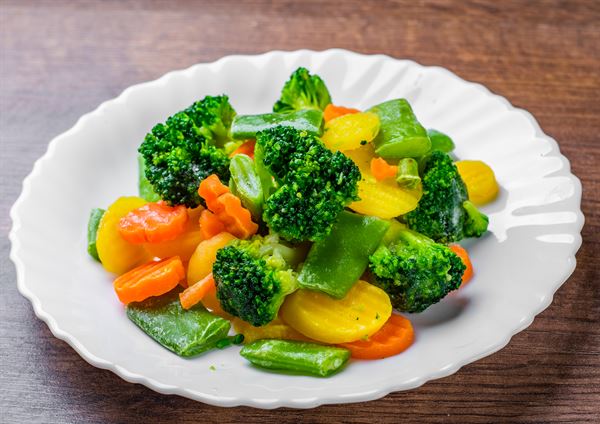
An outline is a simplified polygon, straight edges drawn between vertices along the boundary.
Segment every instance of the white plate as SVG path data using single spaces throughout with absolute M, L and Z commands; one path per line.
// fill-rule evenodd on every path
M 89 364 L 111 370 L 129 382 L 141 383 L 161 393 L 176 394 L 211 404 L 225 406 L 246 405 L 267 409 L 283 406 L 306 408 L 329 403 L 356 402 L 379 398 L 391 392 L 415 388 L 429 380 L 450 375 L 462 366 L 503 348 L 513 335 L 530 325 L 534 317 L 550 304 L 553 294 L 575 269 L 575 254 L 581 243 L 580 231 L 585 220 L 580 210 L 581 187 L 554 140 L 545 135 L 529 112 L 513 108 L 508 102 L 480 85 L 464 81 L 447 70 L 380 55 L 367 56 L 341 50 L 275 52 L 254 56 L 229 56 L 210 64 L 199 64 L 182 71 L 171 72 L 156 81 L 135 85 L 80 119 L 73 128 L 51 141 L 47 152 L 36 164 L 24 182 L 22 194 L 12 209 L 11 257 L 16 265 L 19 291 L 32 302 L 36 315 L 46 322 L 55 336 L 69 343 Z M 336 104 L 361 108 L 402 96 L 409 100 L 422 124 L 450 134 L 457 144 L 456 153 L 462 159 L 482 159 L 492 166 L 502 187 L 500 198 L 483 209 L 490 217 L 490 233 L 482 239 L 467 242 L 477 274 L 469 285 L 423 313 L 411 317 L 416 330 L 416 343 L 402 355 L 378 361 L 352 362 L 343 372 L 328 379 L 279 375 L 256 370 L 238 355 L 238 347 L 212 352 L 194 359 L 182 359 L 156 344 L 126 318 L 123 307 L 116 299 L 109 276 L 86 253 L 85 229 L 90 208 L 108 206 L 118 195 L 136 195 L 136 149 L 151 126 L 207 94 L 227 93 L 238 113 L 269 112 L 286 78 L 300 65 L 324 77 Z

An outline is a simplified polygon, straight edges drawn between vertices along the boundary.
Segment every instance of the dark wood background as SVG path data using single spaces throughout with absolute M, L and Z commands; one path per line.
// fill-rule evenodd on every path
M 146 422 L 342 422 L 365 423 L 394 422 L 600 422 L 600 1 L 587 1 L 300 1 L 296 2 L 234 1 L 191 2 L 179 1 L 0 1 L 0 30 L 1 38 L 0 107 L 1 140 L 0 243 L 0 423 Z M 54 338 L 44 323 L 35 318 L 30 304 L 17 293 L 14 268 L 8 258 L 9 208 L 20 193 L 20 184 L 51 138 L 73 126 L 77 118 L 132 84 L 157 78 L 165 72 L 234 53 L 258 53 L 273 49 L 323 48 L 340 47 L 367 53 L 386 53 L 399 58 L 410 58 L 424 64 L 445 66 L 465 79 L 481 82 L 516 105 L 532 112 L 548 134 L 555 138 L 583 183 L 583 209 L 586 219 L 576 272 L 556 294 L 553 304 L 502 351 L 465 367 L 454 375 L 409 392 L 397 393 L 377 401 L 355 405 L 327 406 L 308 411 L 288 410 L 264 411 L 248 408 L 220 409 L 175 396 L 165 396 L 88 365 L 67 344 Z

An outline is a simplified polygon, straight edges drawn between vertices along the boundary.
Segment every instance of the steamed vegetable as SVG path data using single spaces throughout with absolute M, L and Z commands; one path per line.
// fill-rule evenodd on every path
M 261 217 L 263 208 L 264 196 L 261 179 L 254 165 L 254 161 L 248 156 L 244 154 L 238 154 L 231 159 L 230 168 L 231 177 L 229 183 L 229 187 L 231 191 L 235 196 L 239 197 L 244 207 L 250 211 L 254 220 L 259 221 Z
M 301 287 L 321 291 L 339 299 L 343 298 L 367 268 L 369 256 L 373 253 L 380 243 L 390 224 L 386 221 L 375 217 L 365 216 L 343 211 L 340 215 L 330 234 L 324 239 L 313 244 L 299 274 L 298 280 Z
M 276 371 L 281 371 L 323 377 L 327 377 L 340 370 L 350 357 L 350 352 L 342 348 L 325 346 L 313 343 L 270 339 L 272 340 L 259 340 L 243 347 L 240 354 L 254 365 Z
M 186 208 L 183 205 L 172 207 L 161 201 L 156 203 L 148 203 L 131 211 L 119 221 L 119 232 L 122 238 L 131 244 L 158 243 L 175 239 L 185 231 L 188 216 Z
M 91 210 L 88 222 L 87 239 L 87 250 L 90 256 L 96 260 L 100 261 L 97 250 L 96 242 L 98 229 L 101 219 L 105 212 L 105 210 L 100 208 L 95 208 Z
M 431 151 L 437 150 L 441 151 L 445 153 L 449 153 L 454 150 L 455 146 L 453 140 L 447 135 L 441 132 L 434 129 L 428 129 L 427 134 L 431 142 Z
M 461 178 L 464 182 L 468 193 L 468 197 L 471 202 L 476 205 L 482 205 L 494 200 L 497 196 L 499 191 L 499 187 L 492 169 L 485 163 L 481 161 L 471 160 L 456 161 L 456 165 Z
M 235 331 L 244 335 L 244 343 L 251 343 L 257 340 L 266 339 L 279 339 L 288 340 L 311 341 L 309 339 L 298 332 L 279 318 L 277 318 L 265 325 L 256 327 L 238 318 L 233 318 L 232 323 Z
M 245 139 L 256 138 L 256 133 L 278 126 L 289 126 L 301 131 L 305 131 L 316 136 L 320 135 L 323 121 L 323 111 L 316 109 L 305 109 L 286 113 L 270 113 L 258 115 L 250 115 L 236 116 L 233 121 L 231 131 L 232 137 L 236 139 Z
M 188 287 L 182 292 L 179 295 L 180 303 L 184 309 L 189 309 L 203 300 L 203 299 L 208 293 L 216 291 L 216 287 L 212 273 L 209 273 L 206 277 L 199 281 Z
M 273 112 L 291 112 L 306 109 L 315 109 L 324 110 L 327 105 L 332 101 L 328 90 L 322 79 L 317 75 L 311 75 L 307 69 L 299 67 L 290 77 L 283 87 L 280 98 L 273 106 Z
M 227 320 L 213 315 L 207 311 L 199 304 L 187 311 L 182 308 L 178 296 L 178 289 L 159 297 L 153 297 L 143 302 L 129 304 L 127 308 L 127 316 L 147 334 L 164 347 L 183 357 L 194 356 L 216 347 L 219 341 L 226 338 L 231 325 Z
M 458 244 L 452 244 L 448 246 L 450 250 L 456 254 L 462 261 L 465 266 L 465 270 L 462 277 L 462 285 L 468 283 L 472 278 L 474 274 L 474 270 L 467 250 Z
M 421 183 L 421 179 L 419 175 L 418 164 L 416 160 L 412 158 L 402 158 L 398 163 L 398 167 L 396 177 L 396 181 L 400 187 L 410 189 L 414 189 Z
M 362 111 L 353 108 L 349 108 L 342 106 L 337 106 L 330 103 L 325 108 L 323 112 L 323 116 L 325 121 L 326 122 L 330 121 L 338 117 L 343 116 L 349 114 L 358 113 Z
M 355 149 L 373 140 L 379 132 L 380 124 L 379 118 L 376 114 L 369 112 L 358 112 L 360 113 L 347 114 L 329 121 L 325 125 L 324 133 L 322 137 L 323 143 L 331 150 L 335 151 L 340 150 L 342 151 Z
M 157 202 L 161 199 L 159 195 L 155 192 L 151 184 L 146 177 L 145 172 L 146 167 L 144 157 L 140 154 L 138 154 L 138 188 L 139 196 L 145 200 L 149 202 Z
M 187 272 L 187 282 L 189 286 L 193 285 L 204 278 L 212 272 L 213 263 L 214 263 L 216 259 L 217 251 L 222 248 L 236 238 L 225 231 L 214 236 L 199 243 L 189 261 Z

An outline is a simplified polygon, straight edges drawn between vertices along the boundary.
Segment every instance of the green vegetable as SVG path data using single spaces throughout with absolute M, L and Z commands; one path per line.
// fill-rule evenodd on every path
M 311 75 L 307 69 L 299 67 L 290 77 L 283 87 L 280 98 L 273 106 L 273 112 L 291 112 L 304 109 L 317 109 L 324 110 L 327 105 L 332 101 L 328 90 L 322 79 L 317 75 Z
M 90 256 L 96 260 L 100 261 L 96 245 L 97 232 L 101 219 L 105 212 L 105 209 L 95 208 L 91 210 L 88 222 L 87 237 L 87 250 Z
M 451 291 L 456 289 L 461 285 L 463 273 L 466 267 L 460 258 L 447 247 L 434 241 L 423 235 L 405 228 L 397 232 L 393 241 L 388 245 L 381 245 L 370 258 L 370 269 L 374 279 L 373 283 L 383 289 L 390 297 L 393 307 L 398 310 L 406 312 L 420 312 L 443 298 Z
M 398 163 L 398 172 L 397 170 L 396 180 L 399 186 L 410 189 L 414 189 L 421 181 L 419 174 L 419 164 L 415 159 L 411 158 L 402 158 Z
M 182 204 L 193 208 L 200 204 L 201 200 L 197 192 L 200 181 L 212 174 L 217 174 L 224 183 L 229 183 L 229 158 L 223 147 L 228 139 L 230 126 L 235 114 L 226 96 L 207 96 L 202 100 L 168 118 L 165 124 L 158 124 L 146 136 L 139 149 L 145 162 L 145 175 L 157 194 L 171 205 Z
M 378 115 L 380 119 L 380 130 L 377 136 L 373 141 L 376 154 L 386 159 L 399 159 L 407 157 L 419 157 L 427 153 L 430 149 L 431 143 L 425 129 L 417 120 L 408 101 L 404 99 L 396 99 L 381 103 L 368 110 Z
M 338 299 L 343 298 L 350 289 L 366 270 L 370 256 L 377 248 L 390 225 L 389 221 L 378 218 L 343 211 L 338 218 L 338 222 L 334 225 L 330 234 L 324 239 L 313 244 L 299 274 L 298 280 L 301 287 L 322 291 Z
M 466 188 L 453 161 L 447 154 L 440 151 L 434 151 L 423 159 L 423 195 L 416 209 L 403 216 L 408 227 L 442 243 L 456 242 L 466 237 L 478 237 L 487 231 L 488 218 L 469 202 Z
M 143 199 L 149 202 L 156 202 L 161 199 L 159 195 L 155 192 L 151 184 L 146 177 L 145 172 L 145 164 L 144 157 L 140 154 L 138 154 L 138 188 L 139 196 Z
M 264 197 L 261 180 L 254 166 L 254 162 L 249 156 L 242 154 L 237 154 L 231 159 L 230 166 L 230 171 L 231 177 L 229 182 L 229 186 L 232 193 L 241 199 L 243 206 L 248 209 L 256 220 L 260 219 L 262 213 Z
M 250 115 L 236 116 L 233 121 L 231 131 L 233 139 L 251 139 L 255 138 L 258 132 L 280 125 L 293 127 L 298 130 L 304 130 L 313 135 L 320 135 L 323 118 L 323 114 L 321 110 L 315 109 L 305 109 L 289 113 L 270 113 L 258 115 Z
M 226 339 L 230 326 L 229 321 L 211 314 L 199 304 L 188 310 L 182 309 L 178 295 L 180 290 L 176 289 L 160 297 L 152 297 L 142 302 L 130 303 L 127 307 L 127 316 L 147 334 L 164 347 L 183 357 L 188 357 L 196 355 L 216 347 L 220 340 Z
M 256 341 L 243 347 L 239 353 L 254 365 L 276 371 L 280 371 L 314 376 L 327 377 L 340 370 L 350 357 L 350 352 L 346 349 L 310 343 L 270 339 Z
M 443 151 L 441 152 L 449 153 L 455 149 L 455 145 L 452 139 L 447 135 L 441 132 L 434 129 L 428 129 L 427 134 L 431 142 L 431 151 L 436 150 Z
M 405 224 L 401 223 L 395 219 L 388 220 L 389 225 L 388 229 L 383 237 L 381 244 L 387 246 L 388 246 L 399 237 L 401 231 L 406 229 L 407 227 Z
M 295 250 L 280 243 L 276 234 L 267 237 L 255 236 L 249 240 L 235 240 L 225 247 L 217 251 L 216 260 L 213 266 L 213 274 L 217 290 L 217 296 L 223 309 L 227 312 L 244 320 L 255 326 L 261 326 L 267 324 L 275 318 L 285 297 L 297 289 L 297 277 L 292 268 L 303 258 L 298 257 Z
M 339 214 L 348 203 L 358 199 L 357 184 L 361 177 L 360 171 L 353 161 L 340 152 L 333 152 L 326 148 L 317 137 L 290 127 L 280 126 L 257 133 L 257 144 L 255 150 L 255 160 L 260 161 L 278 183 L 278 187 L 267 199 L 264 207 L 263 218 L 271 230 L 292 241 L 320 240 L 328 235 Z

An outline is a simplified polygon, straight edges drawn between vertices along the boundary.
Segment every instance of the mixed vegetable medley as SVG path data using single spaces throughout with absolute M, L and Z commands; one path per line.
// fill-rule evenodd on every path
M 453 139 L 438 131 L 422 127 L 406 99 L 388 100 L 365 111 L 334 105 L 323 79 L 301 67 L 291 75 L 270 113 L 238 116 L 226 95 L 208 96 L 152 128 L 139 147 L 139 196 L 119 198 L 105 210 L 93 209 L 88 224 L 88 252 L 109 272 L 117 275 L 113 286 L 119 300 L 126 305 L 127 316 L 142 330 L 167 349 L 186 358 L 213 349 L 244 343 L 240 354 L 256 366 L 293 374 L 328 376 L 340 370 L 350 358 L 373 360 L 396 355 L 410 347 L 415 337 L 410 321 L 400 313 L 419 313 L 465 283 L 474 275 L 468 254 L 457 242 L 468 237 L 479 237 L 487 231 L 488 217 L 476 208 L 496 197 L 499 189 L 492 170 L 482 161 L 455 161 Z

